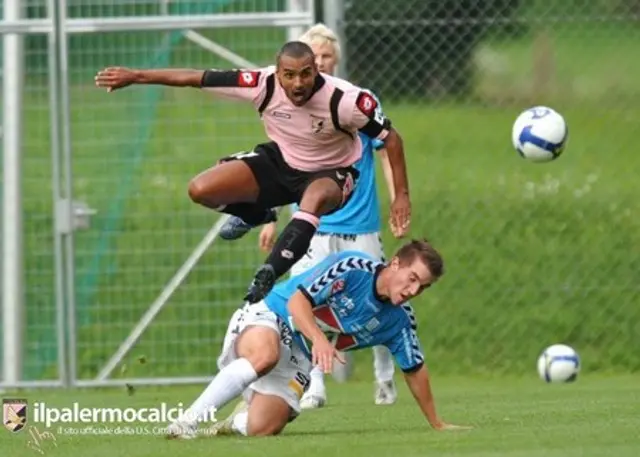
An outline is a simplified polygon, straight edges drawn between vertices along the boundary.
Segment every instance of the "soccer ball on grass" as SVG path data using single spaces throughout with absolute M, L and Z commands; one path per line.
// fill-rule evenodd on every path
M 524 158 L 534 162 L 547 162 L 557 159 L 562 153 L 565 148 L 568 136 L 568 127 L 562 115 L 550 108 L 543 106 L 538 106 L 526 110 L 519 115 L 513 124 L 512 135 L 512 143 L 517 152 Z
M 572 347 L 562 344 L 555 344 L 545 349 L 538 359 L 537 366 L 538 372 L 541 379 L 548 383 L 555 383 L 572 382 L 576 380 L 580 369 L 580 359 L 578 354 Z

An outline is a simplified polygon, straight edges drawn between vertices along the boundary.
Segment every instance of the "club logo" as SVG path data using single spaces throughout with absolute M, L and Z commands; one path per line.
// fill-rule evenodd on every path
M 324 128 L 326 123 L 326 119 L 318 117 L 311 115 L 311 121 L 312 133 L 314 134 L 318 134 L 322 132 Z
M 344 290 L 345 286 L 345 282 L 343 279 L 339 279 L 334 282 L 331 287 L 331 295 L 333 295 L 340 292 Z
M 25 427 L 27 420 L 27 407 L 28 403 L 26 399 L 3 399 L 3 425 L 10 431 L 16 433 L 23 429 Z

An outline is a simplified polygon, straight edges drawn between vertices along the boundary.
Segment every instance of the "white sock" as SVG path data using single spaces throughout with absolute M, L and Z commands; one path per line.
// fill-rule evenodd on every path
M 258 378 L 257 374 L 250 362 L 243 357 L 232 362 L 221 370 L 202 393 L 180 419 L 181 421 L 194 426 L 202 419 L 211 420 L 215 418 L 214 414 L 229 402 L 239 395 L 253 382 Z
M 235 415 L 233 419 L 232 425 L 232 429 L 239 434 L 247 436 L 248 415 L 248 411 L 244 411 Z
M 316 393 L 317 394 L 324 394 L 325 389 L 324 380 L 324 374 L 319 366 L 314 366 L 310 373 L 311 383 L 310 381 L 310 386 L 308 391 L 312 394 Z
M 373 348 L 374 358 L 374 365 L 375 377 L 378 382 L 385 382 L 393 380 L 395 368 L 393 359 L 391 354 L 387 347 L 379 345 Z

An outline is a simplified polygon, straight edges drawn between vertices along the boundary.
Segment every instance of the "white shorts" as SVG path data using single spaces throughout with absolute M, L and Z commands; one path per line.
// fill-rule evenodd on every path
M 292 419 L 300 413 L 300 400 L 304 392 L 309 388 L 311 363 L 292 338 L 291 331 L 266 305 L 263 301 L 251 305 L 247 305 L 235 311 L 230 321 L 224 341 L 222 353 L 218 359 L 218 366 L 220 370 L 237 358 L 235 350 L 235 341 L 245 328 L 249 326 L 261 326 L 273 329 L 280 336 L 280 358 L 277 364 L 269 373 L 252 383 L 243 395 L 245 400 L 249 401 L 253 392 L 280 397 L 293 409 Z
M 311 243 L 307 252 L 291 269 L 291 275 L 295 276 L 306 271 L 322 261 L 331 254 L 349 250 L 354 250 L 363 252 L 368 254 L 379 260 L 384 260 L 384 254 L 380 232 L 355 235 L 325 234 L 317 234 L 312 238 Z

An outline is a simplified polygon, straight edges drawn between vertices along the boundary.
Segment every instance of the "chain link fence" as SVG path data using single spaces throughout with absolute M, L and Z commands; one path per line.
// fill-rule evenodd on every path
M 427 353 L 438 370 L 460 373 L 481 372 L 533 372 L 536 357 L 546 345 L 562 341 L 572 345 L 583 355 L 585 370 L 637 371 L 640 367 L 639 236 L 637 171 L 640 161 L 635 150 L 636 120 L 640 112 L 640 59 L 640 1 L 559 0 L 535 1 L 502 0 L 468 1 L 402 0 L 386 3 L 370 0 L 345 2 L 340 31 L 345 40 L 347 75 L 351 80 L 376 92 L 397 129 L 403 134 L 408 156 L 414 213 L 413 236 L 425 235 L 444 251 L 449 270 L 443 282 L 416 303 Z M 511 125 L 521 111 L 535 105 L 549 105 L 565 115 L 570 134 L 567 150 L 558 161 L 541 165 L 526 162 L 511 149 Z M 387 236 L 388 248 L 399 243 Z
M 204 97 L 201 91 L 144 86 L 109 94 L 94 87 L 94 75 L 105 66 L 225 68 L 270 65 L 277 49 L 287 40 L 288 29 L 312 25 L 312 15 L 301 8 L 307 2 L 271 0 L 212 0 L 172 1 L 130 0 L 68 1 L 67 16 L 69 23 L 110 21 L 106 30 L 96 26 L 66 34 L 67 83 L 50 91 L 51 60 L 46 33 L 24 33 L 24 72 L 23 175 L 25 327 L 20 379 L 31 384 L 38 380 L 60 381 L 65 366 L 74 384 L 86 385 L 133 380 L 159 383 L 203 379 L 215 372 L 216 359 L 230 315 L 239 305 L 262 254 L 248 241 L 238 244 L 214 243 L 176 290 L 167 287 L 183 265 L 187 271 L 189 260 L 221 215 L 193 204 L 186 193 L 189 180 L 224 156 L 263 141 L 263 129 L 252 107 Z M 60 236 L 57 194 L 52 199 L 52 175 L 65 168 L 63 154 L 52 154 L 53 119 L 65 109 L 52 101 L 67 101 L 69 122 L 65 126 L 72 159 L 63 180 L 69 179 L 77 225 L 71 242 L 65 243 L 59 256 L 54 241 Z M 122 360 L 114 358 L 118 349 L 155 303 L 165 305 Z M 173 26 L 168 31 L 159 26 L 131 25 L 131 21 L 158 19 L 158 15 L 170 21 L 180 16 L 192 16 L 200 25 L 187 30 Z M 31 0 L 23 9 L 23 18 L 34 20 L 50 17 L 44 0 Z M 106 370 L 108 360 L 116 360 L 116 365 Z M 205 17 L 212 25 L 202 26 Z

